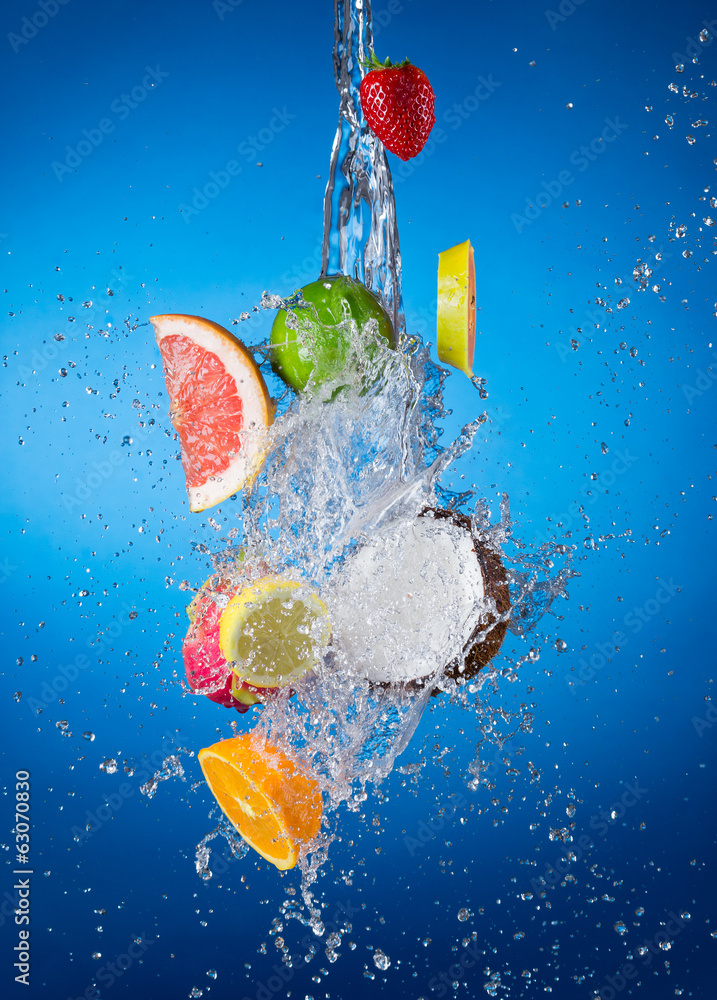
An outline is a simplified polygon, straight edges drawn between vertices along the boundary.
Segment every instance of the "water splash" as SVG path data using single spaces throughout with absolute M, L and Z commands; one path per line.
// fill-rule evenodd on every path
M 523 637 L 564 593 L 570 575 L 571 548 L 544 543 L 534 548 L 520 541 L 512 523 L 508 498 L 502 496 L 498 522 L 492 522 L 487 503 L 471 489 L 455 494 L 441 484 L 442 476 L 472 445 L 485 414 L 470 422 L 450 446 L 440 444 L 445 371 L 434 365 L 419 336 L 406 336 L 401 301 L 401 268 L 393 189 L 385 151 L 365 125 L 358 99 L 362 63 L 371 53 L 371 10 L 369 0 L 336 0 L 334 67 L 341 106 L 324 206 L 323 274 L 342 272 L 361 281 L 381 298 L 399 334 L 397 349 L 390 348 L 369 325 L 362 330 L 347 316 L 336 332 L 360 359 L 360 381 L 347 386 L 340 372 L 310 393 L 284 399 L 281 414 L 270 429 L 264 466 L 253 486 L 242 494 L 243 539 L 239 572 L 236 549 L 226 548 L 213 559 L 216 574 L 244 587 L 255 575 L 282 574 L 309 584 L 328 604 L 335 628 L 332 646 L 317 667 L 268 699 L 254 724 L 270 742 L 285 746 L 311 766 L 324 792 L 325 822 L 318 840 L 300 857 L 302 896 L 309 925 L 320 934 L 320 914 L 310 891 L 335 836 L 338 809 L 360 810 L 369 783 L 376 787 L 387 777 L 410 741 L 431 698 L 442 693 L 480 717 L 482 755 L 487 744 L 502 745 L 532 724 L 530 716 L 490 707 L 486 689 L 503 677 L 514 681 L 520 662 L 537 660 L 538 648 L 500 671 L 493 661 L 508 626 Z M 357 595 L 343 585 L 348 569 L 368 546 L 377 563 L 388 554 L 391 540 L 409 533 L 420 516 L 459 518 L 484 572 L 495 575 L 479 598 L 481 631 L 437 656 L 438 666 L 423 676 L 378 683 L 355 668 L 361 657 L 348 656 L 340 604 L 361 605 Z M 392 623 L 380 610 L 365 623 L 368 655 L 375 644 L 390 646 Z M 197 872 L 209 878 L 209 842 L 216 830 L 197 846 Z M 265 292 L 262 309 L 287 308 L 287 300 Z M 479 759 L 469 771 L 467 781 L 481 780 L 485 770 Z M 487 397 L 484 379 L 477 375 L 471 380 L 483 400 Z M 449 604 L 455 580 L 445 580 L 442 594 Z M 371 337 L 376 350 L 358 350 Z M 372 580 L 365 580 L 362 593 L 371 594 Z M 406 659 L 413 655 L 406 635 Z
M 373 51 L 370 0 L 335 0 L 334 52 L 333 59 L 335 79 L 340 96 L 339 124 L 333 146 L 324 206 L 324 228 L 322 248 L 322 275 L 343 273 L 362 282 L 378 296 L 392 319 L 397 337 L 401 336 L 404 326 L 401 286 L 401 262 L 392 178 L 384 148 L 370 130 L 362 113 L 359 97 L 362 65 L 369 61 Z

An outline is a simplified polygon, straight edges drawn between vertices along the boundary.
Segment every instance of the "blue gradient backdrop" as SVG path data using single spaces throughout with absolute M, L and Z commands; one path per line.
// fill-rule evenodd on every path
M 493 711 L 529 708 L 534 720 L 488 768 L 492 786 L 467 787 L 480 735 L 478 714 L 434 702 L 399 765 L 427 760 L 418 777 L 396 770 L 360 814 L 345 812 L 316 889 L 327 923 L 350 924 L 334 964 L 300 923 L 280 917 L 299 880 L 246 856 L 206 883 L 194 873 L 194 847 L 213 826 L 194 751 L 230 732 L 226 712 L 182 695 L 175 677 L 185 622 L 180 582 L 200 583 L 219 538 L 205 516 L 189 516 L 149 315 L 163 311 L 206 315 L 259 344 L 269 332 L 264 314 L 231 326 L 267 289 L 284 294 L 317 275 L 323 194 L 339 106 L 331 66 L 332 4 L 109 1 L 105 3 L 6 0 L 1 16 L 4 172 L 0 233 L 2 255 L 5 459 L 0 586 L 4 609 L 0 698 L 4 707 L 0 980 L 3 997 L 101 997 L 332 998 L 536 997 L 712 997 L 717 961 L 714 832 L 716 713 L 714 707 L 714 281 L 715 113 L 717 45 L 698 34 L 717 12 L 709 3 L 511 2 L 402 0 L 374 6 L 377 54 L 410 58 L 428 72 L 437 94 L 437 127 L 421 158 L 394 169 L 409 329 L 433 338 L 437 253 L 469 237 L 476 248 L 480 312 L 475 371 L 487 379 L 486 401 L 456 372 L 446 382 L 445 442 L 485 408 L 488 418 L 472 450 L 446 476 L 443 484 L 487 498 L 493 512 L 506 491 L 519 540 L 553 537 L 575 547 L 569 592 L 525 639 L 508 637 L 499 666 L 521 665 L 489 694 Z M 14 774 L 31 771 L 31 986 L 14 982 Z M 542 896 L 532 884 L 584 835 L 591 843 Z M 138 788 L 170 751 L 186 769 L 147 799 Z M 73 839 L 109 796 L 114 808 L 91 837 Z M 277 977 L 276 917 L 295 966 Z M 231 501 L 212 513 L 225 533 L 238 510 Z M 431 819 L 438 832 L 419 848 L 406 846 Z M 641 292 L 632 274 L 640 261 L 654 271 Z M 230 181 L 197 197 L 234 160 Z M 384 972 L 372 960 L 378 947 L 392 959 Z M 99 769 L 106 757 L 120 762 L 116 775 Z M 554 838 L 571 823 L 572 845 Z M 450 819 L 438 812 L 460 795 Z

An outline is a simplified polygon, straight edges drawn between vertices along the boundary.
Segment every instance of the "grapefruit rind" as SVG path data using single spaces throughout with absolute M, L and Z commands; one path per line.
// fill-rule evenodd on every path
M 168 336 L 182 336 L 217 357 L 236 385 L 237 394 L 241 400 L 243 421 L 239 433 L 240 446 L 239 453 L 228 461 L 227 466 L 196 487 L 187 482 L 190 511 L 200 512 L 220 503 L 247 486 L 251 485 L 261 469 L 266 452 L 267 430 L 274 418 L 275 408 L 260 370 L 247 348 L 232 334 L 218 324 L 201 317 L 176 314 L 150 317 L 159 349 Z M 185 474 L 191 466 L 191 460 L 182 446 L 182 458 Z M 170 416 L 176 428 L 174 405 L 170 400 Z
M 437 352 L 439 360 L 461 371 L 469 377 L 473 376 L 472 370 L 475 345 L 476 311 L 476 295 L 474 253 L 469 240 L 439 253 L 438 279 Z
M 322 798 L 318 782 L 305 765 L 299 763 L 255 733 L 247 733 L 217 743 L 198 752 L 198 759 L 208 785 L 221 809 L 248 845 L 279 870 L 288 870 L 296 865 L 302 845 L 314 839 L 320 830 L 323 813 Z

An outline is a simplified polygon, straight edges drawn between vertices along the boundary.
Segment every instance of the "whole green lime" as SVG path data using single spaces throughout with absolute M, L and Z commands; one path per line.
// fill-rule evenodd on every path
M 393 328 L 390 318 L 376 297 L 361 283 L 343 275 L 324 277 L 301 288 L 301 297 L 306 304 L 279 310 L 273 324 L 270 337 L 273 369 L 291 386 L 298 391 L 303 392 L 310 380 L 314 388 L 329 380 L 340 383 L 341 376 L 346 375 L 345 385 L 359 380 L 363 362 L 375 355 L 376 343 L 372 331 L 367 325 L 370 320 L 376 320 L 378 333 L 391 347 L 395 347 Z

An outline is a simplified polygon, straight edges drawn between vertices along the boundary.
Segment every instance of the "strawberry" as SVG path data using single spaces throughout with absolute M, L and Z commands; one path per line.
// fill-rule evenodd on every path
M 422 70 L 407 61 L 393 66 L 388 59 L 382 64 L 372 55 L 370 71 L 363 78 L 360 88 L 360 100 L 364 116 L 374 134 L 383 142 L 384 146 L 405 161 L 417 155 L 422 149 L 435 122 L 434 108 L 435 96 L 427 77 Z

